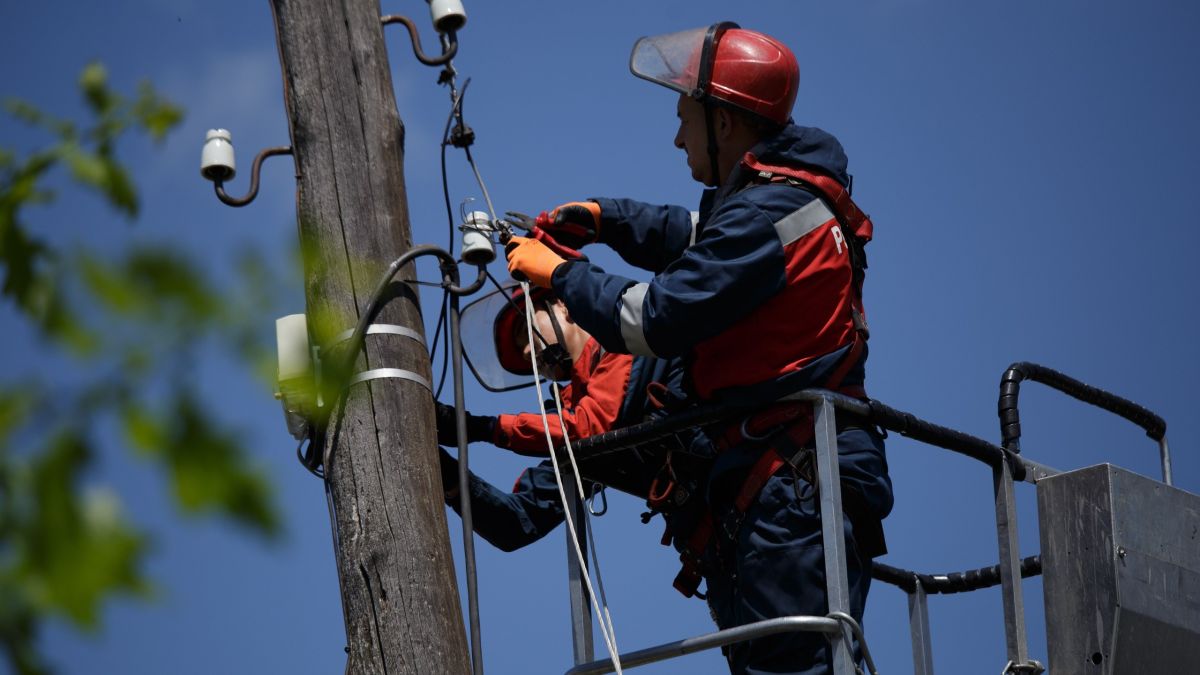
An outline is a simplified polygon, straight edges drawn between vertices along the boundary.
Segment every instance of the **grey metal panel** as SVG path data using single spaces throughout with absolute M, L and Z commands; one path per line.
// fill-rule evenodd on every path
M 1110 465 L 1100 465 L 1051 477 L 1038 483 L 1038 495 L 1050 670 L 1056 675 L 1124 675 L 1128 674 L 1185 675 L 1200 670 L 1200 497 Z

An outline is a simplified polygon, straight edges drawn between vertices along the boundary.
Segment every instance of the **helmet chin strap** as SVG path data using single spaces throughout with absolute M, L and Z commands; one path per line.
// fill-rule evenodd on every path
M 707 138 L 707 150 L 710 162 L 711 178 L 714 184 L 712 187 L 720 188 L 723 181 L 719 173 L 719 165 L 718 158 L 719 150 L 716 138 L 714 119 L 714 106 L 709 102 L 705 101 L 704 104 Z
M 550 371 L 570 372 L 573 365 L 573 360 L 567 348 L 564 334 L 555 312 L 549 304 L 543 302 L 537 305 L 546 311 L 553 331 L 556 338 L 556 344 L 544 345 L 541 354 L 542 361 Z
M 713 66 L 716 56 L 716 49 L 722 35 L 726 30 L 740 28 L 735 22 L 719 22 L 710 26 L 706 32 L 701 50 L 696 87 L 691 96 L 704 106 L 709 160 L 713 187 L 720 187 L 723 181 L 719 173 L 718 152 L 714 120 L 714 106 L 710 90 L 711 86 Z

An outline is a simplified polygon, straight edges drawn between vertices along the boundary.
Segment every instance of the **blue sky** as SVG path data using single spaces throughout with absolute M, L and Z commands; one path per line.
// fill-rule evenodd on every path
M 635 38 L 730 19 L 773 34 L 792 46 L 802 66 L 795 118 L 838 135 L 849 154 L 856 199 L 876 221 L 865 294 L 872 330 L 868 392 L 891 405 L 989 439 L 999 439 L 995 409 L 999 375 L 1014 360 L 1036 361 L 1141 402 L 1167 419 L 1178 486 L 1200 493 L 1193 394 L 1200 367 L 1195 350 L 1200 153 L 1199 7 L 1182 1 L 965 3 L 942 0 L 718 3 L 712 0 L 488 3 L 469 0 L 457 69 L 472 81 L 464 108 L 479 138 L 473 150 L 498 209 L 532 212 L 587 196 L 624 196 L 693 206 L 700 194 L 674 147 L 674 95 L 629 75 L 628 52 Z M 187 110 L 185 124 L 159 149 L 139 139 L 122 148 L 143 192 L 143 217 L 132 227 L 75 192 L 29 218 L 44 236 L 111 252 L 137 240 L 170 240 L 188 247 L 221 274 L 232 270 L 231 253 L 245 243 L 273 251 L 281 267 L 295 235 L 293 183 L 287 159 L 267 162 L 259 200 L 240 211 L 221 206 L 196 171 L 205 129 L 231 128 L 243 167 L 260 147 L 289 143 L 269 3 L 226 0 L 116 0 L 106 3 L 5 3 L 0 9 L 0 95 L 16 95 L 63 115 L 80 112 L 74 81 L 85 62 L 101 59 L 124 90 L 146 77 Z M 100 633 L 84 637 L 58 625 L 45 634 L 44 646 L 64 673 L 336 673 L 344 666 L 342 616 L 321 484 L 293 461 L 294 447 L 268 389 L 214 356 L 194 370 L 273 476 L 288 522 L 285 540 L 267 545 L 207 520 L 180 521 L 153 470 L 110 447 L 90 481 L 115 485 L 129 514 L 154 532 L 157 546 L 148 569 L 162 590 L 155 603 L 112 602 Z M 886 523 L 893 565 L 933 572 L 979 567 L 996 561 L 990 474 L 982 465 L 893 436 L 887 445 L 898 505 Z M 563 536 L 559 533 L 512 555 L 478 544 L 485 666 L 492 673 L 561 673 L 571 660 Z M 620 647 L 629 650 L 711 630 L 705 606 L 670 589 L 677 557 L 657 543 L 660 525 L 641 526 L 638 501 L 615 494 L 596 534 Z M 1063 470 L 1108 461 L 1157 477 L 1157 448 L 1134 426 L 1029 383 L 1022 396 L 1023 452 Z M 406 177 L 415 242 L 446 242 L 438 169 L 438 145 L 449 103 L 434 70 L 416 63 L 401 28 L 388 37 L 398 107 L 407 129 Z M 937 672 L 999 672 L 1005 661 L 999 593 L 930 599 Z M 869 645 L 886 673 L 910 672 L 905 596 L 879 583 L 872 591 L 866 621 Z M 36 367 L 66 379 L 70 363 L 50 362 L 4 307 L 6 336 L 0 369 L 6 379 Z M 471 455 L 477 471 L 500 486 L 510 485 L 526 461 L 482 445 Z M 498 397 L 472 385 L 468 405 L 476 414 L 533 409 L 529 391 Z M 1019 485 L 1022 555 L 1038 552 L 1035 488 Z M 1024 585 L 1033 656 L 1046 658 L 1039 580 Z M 648 673 L 724 672 L 719 656 L 709 653 L 643 669 Z M 480 195 L 459 155 L 451 155 L 453 203 Z M 423 1 L 383 2 L 383 12 L 414 15 L 432 45 Z M 36 144 L 23 128 L 2 120 L 4 144 Z M 300 284 L 278 314 L 303 310 Z M 263 316 L 263 335 L 271 335 L 274 316 Z

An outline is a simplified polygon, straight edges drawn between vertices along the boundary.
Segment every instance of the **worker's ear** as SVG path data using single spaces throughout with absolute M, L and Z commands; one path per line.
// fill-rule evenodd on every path
M 736 118 L 730 110 L 720 106 L 713 106 L 713 117 L 714 131 L 718 140 L 724 140 L 728 138 L 733 134 Z
M 575 323 L 569 312 L 566 307 L 565 303 L 560 299 L 556 299 L 555 302 L 556 306 L 560 306 L 562 310 L 559 315 L 564 319 L 566 323 L 571 324 Z

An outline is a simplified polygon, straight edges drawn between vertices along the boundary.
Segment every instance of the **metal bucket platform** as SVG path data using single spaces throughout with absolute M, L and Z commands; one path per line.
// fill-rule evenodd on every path
M 1106 463 L 1049 477 L 1037 483 L 1049 667 L 1054 675 L 1185 675 L 1200 672 L 1200 497 Z

